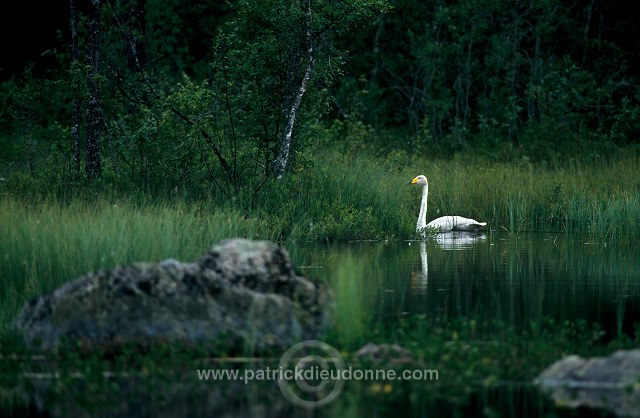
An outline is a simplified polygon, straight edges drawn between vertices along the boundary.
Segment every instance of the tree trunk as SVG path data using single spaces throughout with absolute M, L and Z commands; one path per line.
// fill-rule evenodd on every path
M 472 64 L 474 40 L 476 27 L 475 22 L 472 22 L 470 31 L 465 67 L 465 77 L 464 100 L 462 120 L 462 127 L 466 132 L 470 111 L 470 95 L 473 77 Z M 477 17 L 473 16 L 473 20 Z
M 87 127 L 86 170 L 87 178 L 91 181 L 99 177 L 101 173 L 100 141 L 102 122 L 102 115 L 100 98 L 99 79 L 99 74 L 100 56 L 99 52 L 100 44 L 100 0 L 91 0 L 90 5 L 88 36 L 88 49 L 90 69 L 87 79 L 87 84 L 89 96 L 87 107 Z
M 292 102 L 290 110 L 287 116 L 282 143 L 278 156 L 275 161 L 275 173 L 277 182 L 281 180 L 287 167 L 289 155 L 293 139 L 292 135 L 295 122 L 298 111 L 312 75 L 316 60 L 315 51 L 313 45 L 311 22 L 311 1 L 307 0 L 307 7 L 306 26 L 308 63 L 297 93 Z
M 381 40 L 385 25 L 384 14 L 380 14 L 377 18 L 377 29 L 376 29 L 373 41 L 372 59 L 373 63 L 370 78 L 370 85 L 376 90 L 378 90 L 379 82 L 379 75 L 383 65 L 381 57 Z M 380 111 L 378 107 L 379 100 L 373 100 L 372 105 L 370 121 L 376 133 L 379 129 L 378 118 Z M 377 96 L 379 93 L 375 92 Z
M 32 130 L 32 122 L 33 118 L 30 110 L 27 104 L 27 108 L 25 111 L 24 122 L 25 136 L 27 139 L 27 159 L 30 174 L 33 178 L 36 173 L 35 165 L 36 147 Z
M 78 72 L 79 70 L 79 60 L 77 22 L 76 4 L 77 0 L 70 0 L 70 26 L 72 46 L 71 49 L 72 60 L 71 67 L 71 78 L 73 99 L 72 100 L 72 114 L 71 137 L 72 161 L 72 180 L 77 181 L 80 176 L 80 134 L 79 130 L 80 122 L 80 81 Z
M 521 16 L 514 9 L 513 29 L 511 43 L 511 58 L 509 80 L 510 94 L 508 100 L 509 105 L 507 118 L 508 126 L 508 133 L 509 139 L 513 141 L 517 139 L 516 137 L 518 120 L 517 108 L 518 102 L 518 97 L 517 84 L 520 61 L 520 56 L 519 49 L 521 32 L 520 34 L 520 20 Z

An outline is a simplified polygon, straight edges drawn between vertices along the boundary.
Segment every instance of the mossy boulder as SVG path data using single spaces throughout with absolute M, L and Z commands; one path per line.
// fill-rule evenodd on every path
M 533 382 L 550 394 L 557 405 L 570 408 L 586 407 L 606 409 L 617 416 L 634 417 L 640 417 L 640 388 L 638 384 L 640 380 L 640 349 L 632 350 L 619 350 L 609 356 L 603 357 L 585 358 L 575 355 L 567 356 L 549 366 Z
M 140 263 L 90 273 L 67 283 L 50 294 L 39 296 L 25 306 L 16 319 L 16 325 L 32 348 L 48 350 L 57 349 L 63 340 L 85 348 L 102 348 L 134 344 L 149 345 L 162 343 L 213 344 L 229 353 L 280 350 L 305 339 L 317 338 L 318 334 L 331 323 L 333 301 L 325 285 L 297 274 L 286 250 L 273 242 L 232 239 L 223 241 L 206 252 L 195 262 L 182 262 L 170 259 L 155 263 Z

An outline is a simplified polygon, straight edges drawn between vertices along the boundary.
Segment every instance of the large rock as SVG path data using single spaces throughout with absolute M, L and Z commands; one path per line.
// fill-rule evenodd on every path
M 331 300 L 324 285 L 297 275 L 285 249 L 271 242 L 234 239 L 222 241 L 194 263 L 185 263 L 170 259 L 157 263 L 142 263 L 93 272 L 65 284 L 50 294 L 38 297 L 26 305 L 16 319 L 17 328 L 23 332 L 26 340 L 31 347 L 48 350 L 55 349 L 63 340 L 89 348 L 118 346 L 131 343 L 145 345 L 167 342 L 208 343 L 229 353 L 248 352 L 282 349 L 302 340 L 316 337 L 328 324 L 332 315 Z
M 557 405 L 571 408 L 580 407 L 602 408 L 610 411 L 618 416 L 632 417 L 640 417 L 640 350 L 620 350 L 607 357 L 583 358 L 576 355 L 568 356 L 552 364 L 537 377 L 534 382 L 549 392 Z

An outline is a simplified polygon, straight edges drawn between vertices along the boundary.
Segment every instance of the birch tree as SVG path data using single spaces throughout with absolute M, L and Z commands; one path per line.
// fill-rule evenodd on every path
M 285 120 L 285 128 L 281 146 L 275 164 L 276 179 L 281 181 L 287 166 L 291 145 L 293 138 L 293 129 L 297 114 L 311 78 L 316 59 L 316 55 L 313 38 L 311 0 L 306 0 L 306 9 L 305 24 L 307 55 L 307 64 L 298 91 L 295 96 Z
M 276 0 L 260 2 L 239 1 L 237 18 L 230 22 L 227 31 L 218 37 L 213 65 L 215 89 L 225 116 L 217 121 L 228 139 L 227 160 L 238 166 L 235 172 L 262 172 L 265 176 L 281 180 L 290 166 L 292 152 L 302 147 L 299 141 L 303 134 L 298 129 L 307 121 L 316 119 L 328 109 L 328 87 L 338 76 L 347 51 L 335 49 L 331 39 L 356 27 L 373 24 L 379 14 L 389 9 L 385 0 L 355 0 L 336 2 L 305 0 L 296 1 Z M 253 139 L 253 143 L 246 143 L 249 138 Z

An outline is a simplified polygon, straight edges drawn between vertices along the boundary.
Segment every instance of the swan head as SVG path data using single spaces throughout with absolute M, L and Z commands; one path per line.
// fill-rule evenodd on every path
M 424 175 L 420 175 L 416 177 L 411 181 L 411 184 L 415 184 L 422 185 L 423 187 L 428 185 L 428 183 L 427 179 Z

